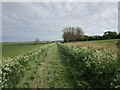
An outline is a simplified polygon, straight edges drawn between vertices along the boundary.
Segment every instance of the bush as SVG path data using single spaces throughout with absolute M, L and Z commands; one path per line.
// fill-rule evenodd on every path
M 69 58 L 66 61 L 67 65 L 69 65 L 70 69 L 69 69 L 71 73 L 71 76 L 74 80 L 74 86 L 77 87 L 85 87 L 102 88 L 107 88 L 111 87 L 111 81 L 112 83 L 114 79 L 118 72 L 118 69 L 119 67 L 117 54 L 110 51 L 108 51 L 104 49 L 100 49 L 88 47 L 82 47 L 67 45 L 59 44 L 60 49 L 58 49 L 62 52 L 60 53 L 65 55 L 65 58 Z M 87 84 L 82 84 L 82 82 L 84 82 Z M 80 85 L 84 85 L 82 86 L 78 86 Z M 119 85 L 119 83 L 116 84 Z M 81 84 L 80 83 L 81 81 Z

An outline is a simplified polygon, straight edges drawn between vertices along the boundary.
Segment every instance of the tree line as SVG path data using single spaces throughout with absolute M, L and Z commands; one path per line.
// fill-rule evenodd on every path
M 62 35 L 64 42 L 80 41 L 84 41 L 97 40 L 113 39 L 117 39 L 120 38 L 120 33 L 118 33 L 114 31 L 108 31 L 104 32 L 104 34 L 102 36 L 98 35 L 90 36 L 84 35 L 84 34 L 83 30 L 79 27 L 67 27 L 62 30 L 63 32 L 63 37 Z

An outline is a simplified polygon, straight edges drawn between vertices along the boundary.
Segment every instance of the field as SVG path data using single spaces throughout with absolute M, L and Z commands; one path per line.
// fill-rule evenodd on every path
M 7 57 L 13 57 L 24 53 L 34 49 L 37 47 L 39 47 L 44 44 L 46 43 L 38 44 L 34 44 L 34 42 L 19 42 L 17 43 L 3 43 L 2 46 L 2 56 L 6 58 Z
M 119 39 L 112 39 L 108 40 L 99 40 L 91 41 L 87 41 L 73 42 L 69 44 L 80 46 L 87 46 L 92 47 L 101 48 L 113 50 L 113 51 L 118 52 L 118 47 L 117 49 L 116 44 Z
M 3 73 L 1 74 L 3 79 L 2 82 L 2 87 L 5 88 L 120 88 L 120 64 L 116 51 L 116 45 L 117 39 L 115 40 L 94 41 L 77 42 L 67 43 L 61 43 L 59 42 L 39 44 L 37 45 L 29 43 L 25 44 L 17 44 L 19 43 L 12 44 L 8 43 L 3 44 L 3 48 L 2 71 Z M 112 50 L 108 48 L 112 48 L 113 52 Z

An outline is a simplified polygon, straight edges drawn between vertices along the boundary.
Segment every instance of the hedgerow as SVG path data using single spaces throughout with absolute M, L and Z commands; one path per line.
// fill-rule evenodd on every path
M 61 53 L 64 57 L 64 62 L 67 66 L 68 64 L 69 69 L 71 81 L 73 80 L 73 83 L 75 87 L 85 87 L 85 88 L 89 87 L 96 88 L 120 88 L 120 74 L 119 70 L 120 66 L 119 65 L 119 61 L 116 53 L 113 52 L 105 49 L 101 49 L 90 47 L 74 46 L 67 44 L 60 44 L 59 42 L 59 49 Z

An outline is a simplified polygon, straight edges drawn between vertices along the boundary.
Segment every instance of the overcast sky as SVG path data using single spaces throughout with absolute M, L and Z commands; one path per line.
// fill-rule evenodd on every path
M 62 29 L 69 26 L 74 27 L 78 26 L 81 27 L 86 35 L 103 35 L 104 32 L 109 30 L 118 32 L 118 3 L 116 2 L 91 2 L 78 2 L 80 3 L 74 2 L 60 2 L 62 3 L 56 2 L 32 2 L 34 3 L 28 2 L 22 2 L 24 3 L 16 2 L 6 2 L 2 3 L 2 28 L 3 32 L 2 33 L 2 37 L 3 41 L 31 41 L 37 39 L 35 38 L 39 38 L 41 40 L 61 40 L 62 38 Z

